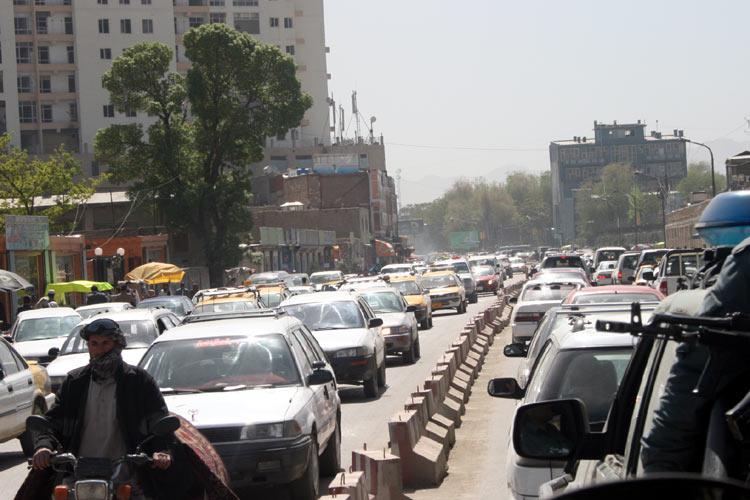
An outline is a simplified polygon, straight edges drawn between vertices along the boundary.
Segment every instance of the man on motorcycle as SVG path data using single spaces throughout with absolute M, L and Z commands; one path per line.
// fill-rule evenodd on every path
M 118 324 L 113 320 L 102 318 L 85 325 L 80 334 L 87 342 L 90 358 L 89 364 L 70 373 L 59 390 L 55 403 L 46 414 L 54 433 L 37 435 L 32 465 L 36 469 L 48 468 L 54 452 L 67 452 L 78 456 L 117 459 L 128 453 L 134 453 L 137 446 L 150 435 L 151 426 L 168 414 L 165 402 L 156 383 L 148 373 L 123 361 L 121 351 L 126 345 L 126 340 Z M 153 439 L 149 450 L 152 454 L 153 468 L 165 471 L 173 464 L 168 442 L 163 439 Z

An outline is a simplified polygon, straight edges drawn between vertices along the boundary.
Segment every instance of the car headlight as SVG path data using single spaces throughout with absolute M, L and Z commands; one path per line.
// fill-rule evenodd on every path
M 399 326 L 394 326 L 383 328 L 382 331 L 383 335 L 390 335 L 403 334 L 410 333 L 411 329 L 409 325 L 397 325 Z
M 370 354 L 369 349 L 365 347 L 359 347 L 355 348 L 342 349 L 338 351 L 334 354 L 334 358 L 338 358 L 357 357 L 366 356 Z
M 290 421 L 273 423 L 255 424 L 249 425 L 242 427 L 240 434 L 240 440 L 251 440 L 274 439 L 294 437 L 299 436 L 302 432 L 300 425 L 295 419 Z
M 75 495 L 77 500 L 106 500 L 109 498 L 108 483 L 102 480 L 83 480 L 75 482 Z

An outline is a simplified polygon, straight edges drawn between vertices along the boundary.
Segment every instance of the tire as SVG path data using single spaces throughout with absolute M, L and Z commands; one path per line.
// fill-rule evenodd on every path
M 419 337 L 417 335 L 414 345 L 412 349 L 414 351 L 416 359 L 422 358 L 421 357 L 421 349 Z
M 469 297 L 469 302 L 473 304 L 478 302 L 478 295 L 479 294 L 475 293 Z
M 385 388 L 387 384 L 386 383 L 386 366 L 385 361 L 384 359 L 383 363 L 378 371 L 377 378 L 378 384 L 380 388 Z
M 317 438 L 315 434 L 311 435 L 312 441 L 310 448 L 310 454 L 307 468 L 302 476 L 291 483 L 291 497 L 295 500 L 313 500 L 318 498 L 319 494 L 319 476 L 320 472 L 319 463 Z
M 34 455 L 34 445 L 31 434 L 27 431 L 24 431 L 24 433 L 20 435 L 18 439 L 19 439 L 24 455 L 29 458 Z M 46 412 L 43 404 L 35 400 L 32 411 L 32 415 L 42 415 Z
M 418 338 L 413 341 L 412 345 L 410 350 L 403 353 L 402 358 L 405 363 L 412 364 L 416 363 L 419 356 L 419 349 Z
M 465 301 L 463 302 L 462 302 L 458 309 L 458 314 L 465 314 L 467 311 L 467 305 Z
M 426 316 L 421 322 L 420 320 L 419 327 L 420 329 L 425 330 L 429 328 L 430 326 L 430 320 L 428 316 Z
M 341 469 L 341 460 L 340 456 L 341 448 L 341 435 L 340 418 L 337 418 L 336 428 L 330 438 L 325 450 L 320 458 L 320 475 L 326 477 L 334 477 Z
M 376 371 L 370 378 L 363 381 L 363 385 L 364 395 L 368 398 L 374 398 L 378 396 L 379 392 L 378 379 L 379 377 Z

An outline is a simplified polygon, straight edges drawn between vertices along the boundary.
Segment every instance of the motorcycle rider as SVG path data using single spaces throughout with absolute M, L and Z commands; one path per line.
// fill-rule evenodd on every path
M 676 361 L 672 367 L 658 408 L 655 413 L 653 427 L 643 439 L 641 456 L 645 473 L 674 472 L 702 472 L 706 474 L 721 474 L 720 468 L 711 464 L 708 471 L 704 458 L 703 444 L 706 438 L 706 431 L 713 405 L 719 397 L 733 388 L 733 383 L 747 379 L 750 366 L 747 362 L 749 353 L 742 349 L 712 348 L 696 343 L 684 342 L 676 349 Z M 724 262 L 717 280 L 705 296 L 696 315 L 710 317 L 722 317 L 732 313 L 750 313 L 750 236 L 750 222 L 745 222 L 745 227 L 718 225 L 710 235 L 715 245 L 735 245 L 731 253 Z M 731 196 L 719 195 L 712 203 L 732 197 L 743 200 L 746 205 L 749 193 L 738 192 Z M 704 210 L 703 221 L 711 205 Z M 740 210 L 733 210 L 735 216 Z
M 134 453 L 137 447 L 150 433 L 150 427 L 168 414 L 165 402 L 156 383 L 150 375 L 140 368 L 129 365 L 122 360 L 121 351 L 126 345 L 126 340 L 118 324 L 110 319 L 102 318 L 91 322 L 82 329 L 80 335 L 87 341 L 90 358 L 89 365 L 72 371 L 63 383 L 52 407 L 46 414 L 54 434 L 41 434 L 36 436 L 33 469 L 49 468 L 53 452 L 68 452 L 78 456 L 117 459 L 128 453 Z M 173 463 L 168 441 L 158 438 L 150 441 L 154 472 L 151 479 L 155 481 L 168 478 L 159 476 L 161 470 L 164 475 Z M 137 483 L 146 489 L 148 484 L 139 477 Z

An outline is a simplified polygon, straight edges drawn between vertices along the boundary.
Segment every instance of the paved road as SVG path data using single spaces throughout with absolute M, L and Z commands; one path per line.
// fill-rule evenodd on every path
M 343 386 L 340 390 L 343 404 L 342 415 L 342 465 L 348 467 L 351 462 L 351 451 L 360 448 L 366 442 L 369 450 L 386 447 L 389 440 L 387 423 L 390 417 L 400 409 L 411 393 L 425 380 L 438 359 L 458 336 L 462 328 L 471 316 L 481 311 L 495 300 L 495 296 L 482 296 L 477 304 L 470 305 L 467 314 L 459 315 L 454 312 L 436 312 L 434 316 L 434 327 L 429 330 L 420 331 L 421 359 L 413 365 L 405 365 L 397 358 L 388 358 L 387 385 L 378 398 L 365 398 L 360 386 Z M 17 439 L 0 445 L 0 499 L 12 498 L 26 475 L 27 469 Z M 252 497 L 284 498 L 284 495 L 277 492 L 261 495 L 254 491 Z M 323 489 L 328 481 L 323 480 L 321 485 Z

